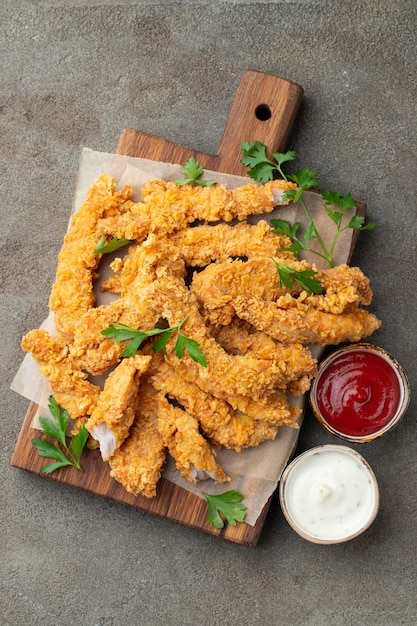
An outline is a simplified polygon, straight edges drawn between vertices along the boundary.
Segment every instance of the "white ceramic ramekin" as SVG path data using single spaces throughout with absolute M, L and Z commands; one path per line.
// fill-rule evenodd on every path
M 379 507 L 379 491 L 377 481 L 373 471 L 363 457 L 349 447 L 329 444 L 313 448 L 295 458 L 283 472 L 280 483 L 279 495 L 282 511 L 289 524 L 303 538 L 316 544 L 335 544 L 345 542 L 358 536 L 370 526 L 377 515 Z

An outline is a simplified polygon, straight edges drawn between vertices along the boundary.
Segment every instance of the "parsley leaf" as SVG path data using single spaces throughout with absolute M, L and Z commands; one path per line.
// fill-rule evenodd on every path
M 189 356 L 204 367 L 208 367 L 203 353 L 199 347 L 198 342 L 183 335 L 180 330 L 182 326 L 188 318 L 186 315 L 178 325 L 165 329 L 156 328 L 145 331 L 135 329 L 121 323 L 111 323 L 109 327 L 101 331 L 101 334 L 111 339 L 117 343 L 124 341 L 128 341 L 122 353 L 122 357 L 130 357 L 134 356 L 144 340 L 150 337 L 156 336 L 160 336 L 153 345 L 154 352 L 165 352 L 167 343 L 176 331 L 177 337 L 174 352 L 178 358 L 184 357 L 184 349 L 188 351 Z
M 272 159 L 269 159 L 266 154 L 266 146 L 257 140 L 256 142 L 241 142 L 241 149 L 243 157 L 240 162 L 248 167 L 248 175 L 255 180 L 265 183 L 273 179 L 275 171 L 281 176 L 284 180 L 288 180 L 281 168 L 283 163 L 294 159 L 296 154 L 295 151 L 289 151 L 285 153 L 272 152 Z
M 283 196 L 283 201 L 288 200 L 292 200 L 293 202 L 297 202 L 301 200 L 303 191 L 316 187 L 318 187 L 319 183 L 315 177 L 319 170 L 309 170 L 308 167 L 300 170 L 295 174 L 287 177 L 298 185 L 298 189 L 285 190 Z
M 121 240 L 116 237 L 112 238 L 108 243 L 106 240 L 106 236 L 103 234 L 100 238 L 95 248 L 93 253 L 94 255 L 108 253 L 115 251 L 125 246 L 131 242 L 130 240 L 122 238 Z
M 56 422 L 54 422 L 48 418 L 40 417 L 39 421 L 41 425 L 43 433 L 56 440 L 58 446 L 47 440 L 39 438 L 33 438 L 32 443 L 38 451 L 39 455 L 45 457 L 55 460 L 55 463 L 51 463 L 42 467 L 40 471 L 45 474 L 49 474 L 60 468 L 68 466 L 75 466 L 79 471 L 84 471 L 80 463 L 82 453 L 88 439 L 88 432 L 84 424 L 81 426 L 77 434 L 73 436 L 68 447 L 67 442 L 66 434 L 69 421 L 69 415 L 66 410 L 62 410 L 52 395 L 50 396 L 48 406 Z
M 242 494 L 235 490 L 231 490 L 218 495 L 210 495 L 204 492 L 202 492 L 208 503 L 208 523 L 218 529 L 223 528 L 225 520 L 231 525 L 235 526 L 237 522 L 243 522 L 246 516 L 247 507 L 241 503 L 244 497 Z
M 181 179 L 174 179 L 174 182 L 179 185 L 192 184 L 196 184 L 202 186 L 211 186 L 217 184 L 216 181 L 209 181 L 201 180 L 200 178 L 204 172 L 204 168 L 201 166 L 199 164 L 195 157 L 191 157 L 186 161 L 185 165 L 181 166 L 181 172 L 184 174 L 185 178 Z
M 288 289 L 292 289 L 294 282 L 301 286 L 307 293 L 312 294 L 310 293 L 319 294 L 324 293 L 324 288 L 321 282 L 313 277 L 318 273 L 314 270 L 305 270 L 297 271 L 286 265 L 279 263 L 276 259 L 272 258 L 277 268 L 281 288 L 283 284 Z

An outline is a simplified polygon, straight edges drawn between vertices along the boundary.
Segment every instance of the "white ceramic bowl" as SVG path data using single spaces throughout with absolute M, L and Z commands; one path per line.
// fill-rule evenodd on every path
M 377 481 L 373 471 L 363 457 L 349 447 L 329 444 L 313 448 L 295 458 L 284 471 L 281 477 L 279 494 L 282 511 L 289 524 L 303 538 L 316 544 L 333 544 L 345 542 L 358 536 L 370 526 L 378 513 L 379 505 L 379 491 Z

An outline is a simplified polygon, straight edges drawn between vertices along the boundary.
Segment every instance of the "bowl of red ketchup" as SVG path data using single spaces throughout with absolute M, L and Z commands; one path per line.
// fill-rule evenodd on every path
M 380 347 L 365 343 L 357 343 L 338 349 L 325 358 L 320 364 L 310 392 L 310 403 L 313 413 L 324 428 L 338 438 L 354 443 L 368 443 L 386 434 L 400 421 L 408 407 L 410 399 L 410 387 L 405 372 L 396 360 Z

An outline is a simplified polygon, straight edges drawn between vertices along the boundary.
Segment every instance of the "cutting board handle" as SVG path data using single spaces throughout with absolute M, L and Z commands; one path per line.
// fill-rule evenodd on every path
M 269 151 L 283 151 L 296 116 L 304 93 L 302 87 L 295 83 L 266 73 L 250 70 L 243 73 L 216 157 L 218 169 L 224 172 L 246 175 L 246 168 L 240 163 L 241 155 L 241 149 L 240 145 L 242 141 L 259 141 L 265 144 Z

